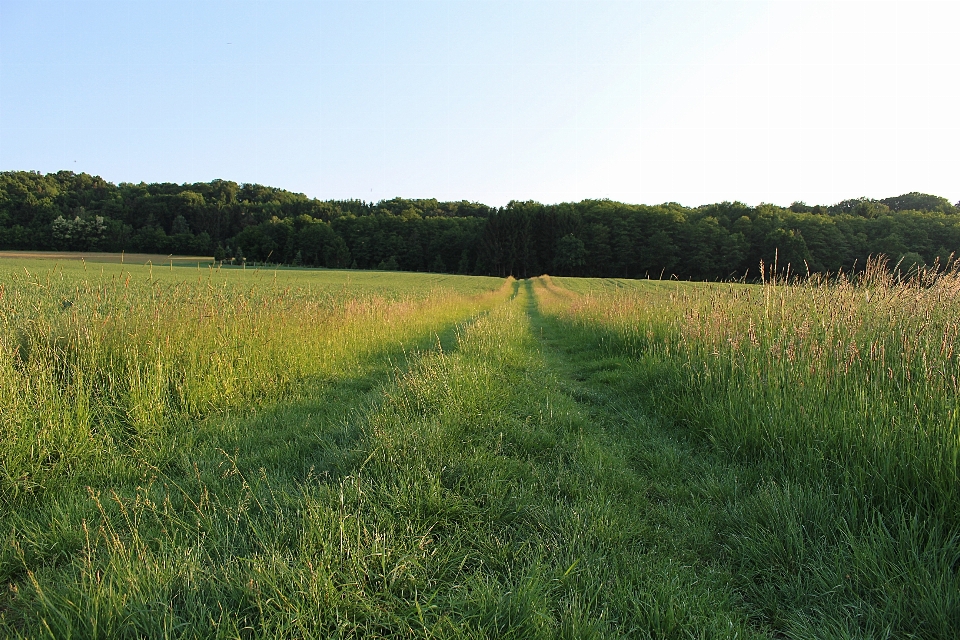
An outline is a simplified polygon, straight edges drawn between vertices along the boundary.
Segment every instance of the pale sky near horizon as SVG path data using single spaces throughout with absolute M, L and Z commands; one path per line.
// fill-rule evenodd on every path
M 276 186 L 320 198 L 379 200 L 396 196 L 478 201 L 493 205 L 531 199 L 547 203 L 604 197 L 634 203 L 678 202 L 691 206 L 719 201 L 830 204 L 852 197 L 880 198 L 917 190 L 960 201 L 960 48 L 955 44 L 960 2 L 512 1 L 348 1 L 0 0 L 0 170 L 84 171 L 114 182 L 199 182 L 217 178 Z

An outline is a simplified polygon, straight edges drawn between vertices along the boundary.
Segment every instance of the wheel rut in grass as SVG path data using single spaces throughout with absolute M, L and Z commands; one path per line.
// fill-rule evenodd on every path
M 530 283 L 520 285 L 517 295 L 458 333 L 457 348 L 426 353 L 385 391 L 385 401 L 361 417 L 369 453 L 346 477 L 312 483 L 303 490 L 304 516 L 296 549 L 285 551 L 286 566 L 297 566 L 261 594 L 264 603 L 277 602 L 296 585 L 316 584 L 301 566 L 318 566 L 324 588 L 314 590 L 300 613 L 303 624 L 332 631 L 335 620 L 348 621 L 339 633 L 415 637 L 688 637 L 692 628 L 716 637 L 752 636 L 719 572 L 699 553 L 705 529 L 691 504 L 677 504 L 682 489 L 665 482 L 651 494 L 652 479 L 636 456 L 642 450 L 651 461 L 671 454 L 678 464 L 693 464 L 678 444 L 624 446 L 618 439 L 630 429 L 627 407 L 607 402 L 602 393 L 574 381 L 575 366 L 554 341 L 554 328 L 538 313 Z M 279 624 L 275 604 L 261 618 Z
M 305 382 L 291 395 L 273 405 L 211 416 L 180 432 L 172 454 L 155 461 L 147 459 L 123 473 L 81 476 L 3 518 L 9 544 L 0 560 L 0 573 L 11 586 L 0 602 L 0 635 L 20 628 L 27 638 L 45 634 L 57 637 L 162 636 L 173 627 L 205 638 L 215 628 L 219 635 L 236 636 L 255 619 L 252 576 L 261 577 L 261 563 L 290 555 L 303 540 L 301 522 L 321 493 L 326 506 L 342 504 L 337 492 L 347 487 L 372 450 L 365 422 L 389 397 L 389 388 L 428 352 L 454 353 L 458 334 L 488 312 L 475 310 L 471 316 L 400 344 L 385 345 L 326 379 Z
M 525 312 L 543 362 L 545 376 L 558 396 L 565 397 L 580 426 L 580 449 L 586 468 L 568 470 L 584 474 L 591 491 L 579 496 L 580 503 L 605 505 L 605 519 L 618 534 L 615 538 L 595 541 L 595 549 L 604 548 L 590 568 L 602 577 L 611 611 L 620 610 L 623 622 L 619 629 L 628 633 L 661 637 L 684 637 L 696 628 L 706 636 L 725 637 L 763 636 L 750 621 L 741 601 L 731 587 L 729 568 L 723 564 L 715 533 L 729 497 L 737 491 L 737 468 L 721 464 L 707 451 L 646 413 L 637 393 L 637 383 L 628 361 L 607 355 L 596 341 L 586 341 L 540 310 L 542 298 L 559 295 L 564 305 L 577 296 L 548 281 L 524 281 L 527 296 Z M 584 522 L 584 535 L 597 535 L 598 521 Z
M 320 393 L 226 426 L 163 475 L 156 474 L 114 496 L 105 490 L 91 500 L 100 509 L 87 514 L 89 539 L 74 540 L 70 562 L 37 579 L 44 591 L 18 611 L 27 629 L 55 623 L 57 635 L 92 636 L 92 623 L 105 635 L 183 635 L 236 637 L 254 628 L 261 637 L 445 637 L 468 638 L 709 637 L 755 636 L 726 585 L 724 570 L 711 560 L 710 491 L 723 491 L 729 478 L 700 464 L 689 445 L 660 432 L 616 382 L 617 365 L 568 335 L 538 308 L 535 287 L 529 281 L 515 285 L 513 298 L 438 337 L 435 348 L 381 359 L 363 376 L 321 386 Z

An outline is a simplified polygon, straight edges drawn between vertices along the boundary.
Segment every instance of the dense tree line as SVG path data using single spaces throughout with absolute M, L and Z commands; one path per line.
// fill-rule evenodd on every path
M 914 193 L 878 200 L 860 198 L 822 207 L 797 202 L 787 208 L 766 204 L 754 207 L 727 202 L 691 208 L 672 203 L 651 206 L 596 200 L 551 205 L 515 201 L 500 209 L 472 202 L 395 199 L 370 204 L 359 200 L 322 201 L 276 188 L 220 180 L 193 184 L 113 184 L 94 176 L 63 171 L 53 174 L 0 172 L 0 249 L 132 251 L 152 253 L 209 255 L 232 262 L 254 261 L 309 266 L 396 269 L 525 277 L 541 274 L 698 279 L 712 280 L 755 275 L 761 260 L 797 271 L 830 272 L 854 269 L 872 255 L 882 254 L 906 267 L 943 262 L 960 248 L 960 210 L 943 197 Z

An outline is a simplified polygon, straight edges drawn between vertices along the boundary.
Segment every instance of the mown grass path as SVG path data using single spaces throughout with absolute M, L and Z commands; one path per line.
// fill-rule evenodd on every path
M 222 418 L 207 426 L 175 464 L 146 471 L 138 482 L 97 488 L 49 517 L 48 526 L 64 523 L 59 534 L 32 538 L 63 547 L 11 577 L 0 629 L 27 637 L 426 637 L 498 638 L 673 637 L 750 637 L 761 633 L 751 626 L 716 555 L 712 526 L 725 499 L 737 491 L 736 470 L 711 461 L 709 455 L 648 419 L 625 391 L 630 381 L 592 345 L 578 342 L 538 310 L 536 286 L 528 280 L 504 303 L 434 337 L 434 348 L 372 358 L 355 377 L 317 387 L 315 395 L 240 419 Z
M 623 537 L 603 551 L 606 557 L 589 569 L 600 576 L 606 585 L 619 585 L 609 592 L 608 606 L 619 615 L 616 635 L 665 638 L 712 637 L 769 637 L 765 630 L 748 621 L 747 610 L 731 587 L 729 568 L 722 560 L 715 533 L 728 503 L 738 492 L 744 470 L 722 463 L 709 449 L 687 439 L 684 433 L 650 415 L 639 395 L 636 374 L 624 359 L 610 357 L 595 340 L 587 340 L 539 309 L 539 302 L 552 297 L 576 297 L 569 291 L 537 280 L 524 283 L 532 294 L 527 311 L 547 371 L 555 382 L 557 391 L 570 400 L 584 425 L 591 447 L 603 457 L 594 472 L 595 498 L 606 503 Z

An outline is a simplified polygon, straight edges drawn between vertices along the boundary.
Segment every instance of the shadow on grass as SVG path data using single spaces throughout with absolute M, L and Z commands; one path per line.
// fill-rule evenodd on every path
M 960 575 L 957 571 L 960 543 L 953 520 L 937 517 L 935 505 L 917 507 L 917 494 L 905 490 L 896 501 L 882 502 L 855 479 L 860 460 L 839 460 L 836 464 L 804 465 L 811 452 L 738 437 L 725 426 L 731 421 L 762 412 L 786 420 L 776 405 L 732 406 L 683 365 L 683 358 L 667 356 L 643 335 L 631 342 L 599 325 L 584 326 L 569 319 L 541 313 L 532 301 L 529 311 L 535 330 L 554 354 L 555 370 L 566 378 L 569 393 L 601 420 L 604 415 L 617 418 L 605 424 L 611 437 L 621 446 L 635 472 L 644 478 L 660 545 L 686 562 L 708 562 L 723 570 L 754 624 L 789 637 L 956 637 L 960 624 Z
M 483 314 L 452 324 L 409 345 L 394 345 L 371 354 L 337 374 L 320 379 L 303 380 L 282 400 L 263 406 L 214 414 L 196 422 L 171 429 L 167 443 L 169 453 L 142 452 L 139 463 L 132 457 L 129 465 L 107 467 L 114 473 L 98 474 L 96 469 L 81 471 L 68 483 L 0 516 L 0 526 L 6 539 L 0 551 L 0 582 L 16 582 L 25 578 L 28 571 L 51 570 L 74 559 L 87 543 L 85 530 L 88 523 L 122 517 L 125 501 L 163 503 L 173 512 L 189 512 L 216 495 L 222 500 L 240 499 L 252 489 L 266 492 L 256 500 L 266 499 L 278 492 L 285 494 L 284 501 L 292 500 L 304 482 L 332 483 L 355 472 L 370 452 L 363 420 L 385 397 L 385 389 L 425 352 L 440 350 L 450 354 L 458 348 L 457 334 Z M 5 597 L 0 593 L 0 609 Z

